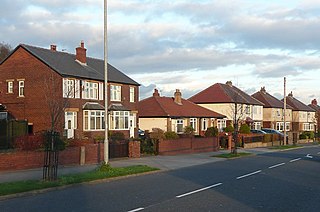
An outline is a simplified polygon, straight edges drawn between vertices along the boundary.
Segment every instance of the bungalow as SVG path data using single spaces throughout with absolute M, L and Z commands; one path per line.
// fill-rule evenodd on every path
M 159 128 L 165 131 L 173 131 L 179 134 L 183 133 L 186 126 L 192 126 L 192 127 L 197 135 L 201 135 L 205 132 L 207 128 L 213 126 L 217 126 L 219 120 L 223 120 L 225 116 L 210 110 L 206 109 L 195 104 L 185 99 L 183 99 L 180 90 L 177 89 L 173 97 L 161 97 L 157 89 L 155 89 L 152 97 L 139 101 L 139 125 L 141 129 L 150 131 L 154 128 Z
M 263 109 L 263 128 L 270 128 L 282 131 L 284 130 L 284 103 L 268 93 L 266 91 L 265 87 L 262 87 L 261 90 L 251 95 L 253 97 L 258 100 L 264 104 Z M 290 105 L 286 105 L 286 131 L 290 131 L 292 122 L 292 109 L 293 109 Z
M 309 131 L 314 131 L 315 128 L 316 118 L 315 116 L 316 114 L 315 110 L 293 97 L 292 91 L 286 98 L 286 100 L 287 104 L 291 106 L 293 108 L 292 111 L 292 131 L 298 132 Z
M 225 84 L 217 83 L 194 95 L 188 100 L 197 104 L 210 110 L 215 111 L 226 116 L 227 118 L 227 123 L 223 123 L 224 127 L 231 124 L 236 120 L 242 123 L 246 123 L 251 126 L 252 129 L 260 129 L 262 125 L 263 115 L 263 106 L 264 104 L 242 91 L 240 89 L 233 85 L 231 81 L 229 81 Z
M 8 112 L 16 119 L 28 120 L 28 125 L 29 133 L 35 133 L 47 130 L 53 129 L 64 134 L 68 138 L 77 138 L 103 136 L 104 134 L 105 119 L 104 96 L 104 61 L 86 56 L 86 49 L 82 41 L 80 46 L 76 48 L 76 55 L 64 52 L 57 51 L 57 45 L 51 45 L 50 49 L 46 49 L 23 44 L 18 45 L 7 58 L 0 63 L 0 102 L 5 105 Z M 139 84 L 114 67 L 108 64 L 108 98 L 109 106 L 108 110 L 109 128 L 112 131 L 119 131 L 124 133 L 126 137 L 132 137 L 137 135 L 137 123 Z

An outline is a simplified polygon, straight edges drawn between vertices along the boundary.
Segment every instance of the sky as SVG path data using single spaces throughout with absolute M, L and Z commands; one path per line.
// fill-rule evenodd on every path
M 315 97 L 320 103 L 320 50 L 320 0 L 314 0 L 201 0 L 107 0 L 108 10 L 108 62 L 141 84 L 139 97 L 143 99 L 152 95 L 154 87 L 158 89 L 163 96 L 173 96 L 175 89 L 180 89 L 185 99 L 214 84 L 229 82 L 251 95 L 263 87 L 272 95 L 281 99 L 284 93 L 283 83 L 286 76 L 286 94 L 292 91 L 294 97 L 307 104 Z M 59 51 L 73 53 L 83 39 L 88 56 L 103 59 L 104 0 L 2 0 L 0 10 L 0 42 L 7 43 L 14 48 L 21 43 L 47 48 L 52 44 L 56 44 Z

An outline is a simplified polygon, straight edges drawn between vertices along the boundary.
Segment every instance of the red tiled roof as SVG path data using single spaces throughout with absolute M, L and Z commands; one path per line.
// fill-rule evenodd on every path
M 253 94 L 252 93 L 252 98 L 253 97 L 263 103 L 264 103 L 264 108 L 284 108 L 284 103 L 278 99 L 268 93 L 264 91 L 259 91 Z M 287 109 L 294 109 L 289 105 L 287 104 Z
M 312 108 L 306 105 L 295 98 L 293 96 L 291 92 L 286 98 L 286 100 L 287 104 L 291 106 L 292 107 L 294 111 L 305 111 L 314 112 L 316 111 Z
M 183 99 L 181 101 L 182 104 L 178 104 L 174 102 L 174 98 L 168 97 L 153 96 L 139 102 L 138 107 L 139 105 L 139 117 L 197 117 L 202 118 L 200 117 L 207 118 L 225 118 L 225 116 L 216 112 L 207 109 L 197 105 L 190 101 Z
M 263 103 L 257 100 L 246 93 L 242 91 L 236 87 L 232 85 L 225 84 L 219 83 L 217 83 L 213 85 L 195 95 L 188 99 L 189 100 L 193 102 L 198 104 L 203 103 L 235 103 L 235 102 L 243 104 L 259 105 L 263 106 Z

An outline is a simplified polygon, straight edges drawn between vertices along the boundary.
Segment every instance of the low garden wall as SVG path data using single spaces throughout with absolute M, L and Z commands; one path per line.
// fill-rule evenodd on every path
M 201 138 L 185 137 L 187 138 L 182 138 L 171 140 L 160 140 L 158 144 L 158 154 L 161 155 L 173 155 L 184 154 L 193 153 L 206 152 L 215 151 L 219 150 L 219 146 L 217 137 L 209 137 Z
M 98 143 L 94 144 L 87 144 L 83 146 L 69 147 L 64 150 L 59 152 L 59 165 L 65 165 L 63 166 L 72 165 L 78 165 L 97 164 L 103 161 L 104 157 L 104 147 L 103 143 Z M 44 151 L 19 151 L 12 150 L 0 153 L 0 172 L 2 171 L 19 170 L 37 168 L 41 168 L 44 163 Z M 129 157 L 140 157 L 140 141 L 129 141 Z

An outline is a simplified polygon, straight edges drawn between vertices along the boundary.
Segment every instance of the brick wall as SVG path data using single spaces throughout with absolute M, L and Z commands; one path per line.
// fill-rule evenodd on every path
M 181 138 L 174 140 L 165 140 L 159 141 L 159 145 L 158 149 L 160 155 L 174 155 L 181 154 L 205 152 L 216 151 L 219 149 L 218 140 L 216 137 L 200 138 L 194 138 L 190 137 L 192 138 Z

